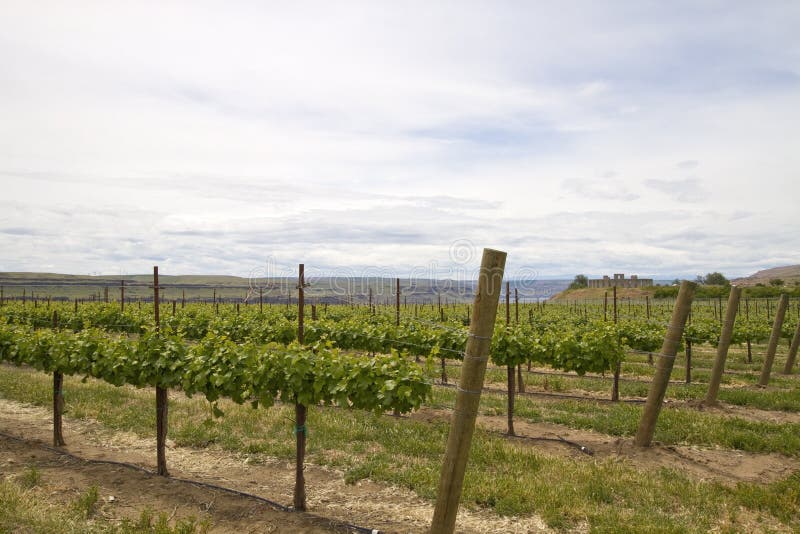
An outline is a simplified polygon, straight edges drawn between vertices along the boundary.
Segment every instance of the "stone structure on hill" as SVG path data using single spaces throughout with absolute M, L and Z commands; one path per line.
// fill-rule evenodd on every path
M 638 275 L 633 275 L 628 279 L 621 273 L 613 274 L 613 279 L 606 275 L 601 279 L 592 279 L 588 280 L 588 288 L 609 288 L 614 286 L 624 288 L 641 288 L 653 286 L 653 279 L 647 278 L 639 278 Z

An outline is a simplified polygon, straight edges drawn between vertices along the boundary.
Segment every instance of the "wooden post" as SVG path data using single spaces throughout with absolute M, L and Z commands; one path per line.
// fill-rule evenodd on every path
M 263 288 L 259 287 L 259 312 L 262 313 L 263 313 Z
M 651 443 L 670 377 L 687 318 L 690 311 L 696 285 L 695 283 L 684 280 L 681 285 L 670 322 L 667 328 L 664 340 L 659 355 L 654 375 L 636 435 L 634 440 L 634 444 L 641 447 L 648 447 Z
M 63 374 L 58 371 L 53 371 L 53 445 L 57 447 L 66 445 L 63 435 L 62 426 L 62 417 L 64 405 L 63 388 Z M 59 324 L 58 319 L 58 313 L 54 309 L 52 319 L 53 329 L 57 329 Z
M 124 313 L 125 301 L 125 294 L 124 279 L 119 282 L 121 283 L 120 288 L 120 311 Z
M 619 402 L 619 386 L 621 370 L 621 361 L 616 363 L 614 370 L 613 376 L 612 393 L 611 400 L 615 402 Z M 613 320 L 616 325 L 618 321 L 617 300 L 617 286 L 613 285 Z
M 685 383 L 690 385 L 691 381 L 692 359 L 692 339 L 687 337 L 685 340 L 685 353 L 686 357 L 685 378 Z
M 186 302 L 185 293 L 185 289 L 183 289 L 182 292 L 181 304 L 181 308 L 184 309 L 185 307 Z
M 525 385 L 523 377 L 522 365 L 518 363 L 517 368 L 517 384 L 518 392 L 523 393 L 525 392 Z M 515 313 L 515 323 L 519 324 L 519 302 L 518 289 L 514 287 Z
M 509 435 L 514 436 L 515 434 L 513 423 L 513 418 L 515 398 L 515 368 L 513 364 L 507 364 L 507 430 Z M 510 284 L 507 280 L 505 290 L 505 304 L 506 328 L 510 328 Z
M 368 306 L 370 313 L 374 315 L 375 311 L 373 307 L 373 292 L 371 287 L 369 287 L 368 290 Z
M 603 314 L 604 320 L 605 322 L 607 319 L 608 296 L 608 292 L 606 291 L 604 293 Z
M 768 384 L 781 332 L 782 325 L 788 304 L 788 295 L 782 294 L 779 301 L 776 313 L 763 368 L 758 385 L 765 388 Z
M 299 402 L 295 401 L 295 415 L 296 457 L 295 484 L 293 498 L 293 504 L 295 511 L 306 511 L 306 496 L 304 474 L 304 460 L 306 445 L 306 425 L 307 407 Z M 297 335 L 298 343 L 304 344 L 304 264 L 299 264 L 298 291 L 298 328 Z
M 736 286 L 731 286 L 725 317 L 717 349 L 717 353 L 712 372 L 707 393 L 704 404 L 711 405 L 716 404 L 718 392 L 723 374 L 729 346 L 731 341 L 741 293 L 742 289 Z
M 467 342 L 452 421 L 442 468 L 431 529 L 432 534 L 448 534 L 454 531 L 457 512 L 463 486 L 463 482 L 476 420 L 498 305 L 507 253 L 484 248 L 476 294 L 473 307 L 474 311 Z
M 783 372 L 785 374 L 791 374 L 800 343 L 800 322 L 799 320 L 792 339 L 786 363 Z
M 157 426 L 157 473 L 161 476 L 170 476 L 167 469 L 165 448 L 168 425 L 168 390 L 160 386 L 156 386 L 156 404 Z M 154 313 L 155 330 L 157 334 L 160 333 L 159 287 L 158 280 L 158 266 L 153 266 Z
M 396 326 L 400 326 L 400 298 L 401 294 L 400 283 L 400 278 L 396 278 Z

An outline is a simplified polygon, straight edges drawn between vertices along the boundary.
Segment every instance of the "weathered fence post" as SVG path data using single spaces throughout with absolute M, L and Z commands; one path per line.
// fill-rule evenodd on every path
M 687 318 L 690 311 L 696 285 L 695 283 L 684 280 L 681 285 L 670 322 L 667 328 L 656 366 L 654 377 L 650 387 L 648 395 L 634 442 L 636 446 L 646 447 L 650 446 L 658 417 L 666 391 Z
M 781 332 L 782 325 L 788 304 L 788 295 L 782 294 L 779 301 L 776 313 L 763 368 L 758 385 L 765 388 L 768 384 Z
M 169 476 L 167 468 L 165 448 L 168 425 L 168 390 L 160 386 L 156 386 L 156 404 L 157 426 L 157 474 L 163 476 Z M 158 266 L 154 266 L 153 270 L 154 310 L 154 315 L 155 329 L 156 333 L 160 333 L 159 297 Z
M 732 336 L 740 297 L 742 289 L 736 286 L 731 286 L 725 317 L 717 349 L 717 353 L 712 372 L 706 397 L 704 403 L 708 405 L 715 405 L 724 369 L 728 351 Z
M 66 445 L 63 435 L 62 428 L 62 417 L 64 405 L 63 388 L 63 374 L 58 371 L 53 371 L 53 445 L 57 447 Z M 54 309 L 52 320 L 53 328 L 57 329 L 59 324 L 58 319 L 58 313 Z
M 484 248 L 469 334 L 467 341 L 462 371 L 457 391 L 455 407 L 442 468 L 431 529 L 432 534 L 453 533 L 477 414 L 484 380 L 499 299 L 507 253 Z
M 306 428 L 307 406 L 295 401 L 295 427 L 294 431 L 296 438 L 296 459 L 295 484 L 293 498 L 293 506 L 296 511 L 306 511 L 306 496 L 304 474 L 304 461 L 306 445 Z M 304 344 L 304 290 L 305 286 L 304 275 L 304 264 L 299 264 L 298 283 L 298 324 L 297 339 L 299 344 Z
M 400 278 L 396 278 L 396 326 L 400 326 L 400 299 L 401 293 L 400 282 Z
M 787 360 L 783 372 L 785 374 L 790 374 L 798 351 L 798 346 L 800 346 L 800 322 L 799 320 L 792 339 Z
M 619 386 L 621 370 L 621 361 L 618 361 L 615 365 L 613 375 L 612 393 L 611 400 L 615 402 L 619 402 Z M 613 285 L 613 319 L 615 326 L 618 322 L 617 293 L 617 286 Z
M 507 364 L 507 431 L 509 435 L 514 436 L 515 434 L 513 423 L 514 408 L 515 400 L 515 368 L 514 364 Z M 510 284 L 507 280 L 506 285 L 505 302 L 506 322 L 506 328 L 510 328 Z

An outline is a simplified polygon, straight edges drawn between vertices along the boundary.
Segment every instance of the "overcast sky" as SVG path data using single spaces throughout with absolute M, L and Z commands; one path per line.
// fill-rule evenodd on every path
M 483 246 L 506 250 L 510 274 L 544 277 L 623 272 L 660 277 L 721 271 L 731 277 L 767 267 L 800 263 L 800 2 L 604 2 L 196 2 L 38 2 L 2 0 L 0 14 L 0 271 L 42 271 L 87 274 L 145 273 L 158 263 L 163 274 L 247 274 L 287 268 L 301 262 L 323 273 L 354 273 L 369 265 L 389 275 L 428 272 L 444 276 L 456 269 L 475 269 Z

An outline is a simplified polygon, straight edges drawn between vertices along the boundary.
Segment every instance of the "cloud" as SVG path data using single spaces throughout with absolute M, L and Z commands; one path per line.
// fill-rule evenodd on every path
M 469 4 L 445 1 L 416 6 L 363 2 L 344 5 L 238 4 L 174 2 L 143 11 L 134 5 L 99 4 L 90 8 L 51 2 L 45 10 L 19 1 L 5 4 L 0 27 L 0 221 L 0 269 L 93 272 L 145 272 L 156 258 L 168 272 L 247 273 L 270 257 L 290 268 L 301 260 L 330 272 L 374 266 L 444 272 L 453 265 L 448 250 L 455 240 L 508 249 L 510 268 L 535 267 L 543 276 L 584 272 L 706 272 L 723 268 L 742 273 L 772 261 L 800 262 L 800 236 L 781 232 L 782 246 L 768 233 L 771 228 L 795 228 L 800 157 L 793 142 L 800 119 L 800 82 L 794 54 L 800 7 L 793 4 L 701 4 L 640 6 L 627 2 L 570 9 L 538 3 Z
M 563 180 L 560 186 L 570 194 L 590 199 L 611 200 L 616 200 L 628 202 L 638 199 L 639 195 L 629 191 L 625 185 L 608 177 L 608 173 L 605 172 L 603 180 L 571 179 Z
M 698 178 L 687 178 L 683 179 L 648 179 L 644 181 L 644 185 L 654 190 L 658 191 L 667 195 L 677 202 L 692 203 L 699 203 L 704 201 L 709 197 L 710 193 Z

